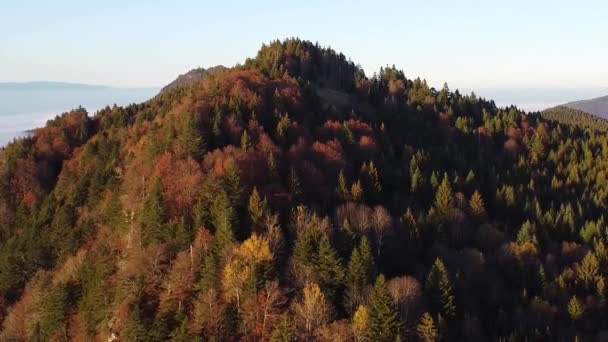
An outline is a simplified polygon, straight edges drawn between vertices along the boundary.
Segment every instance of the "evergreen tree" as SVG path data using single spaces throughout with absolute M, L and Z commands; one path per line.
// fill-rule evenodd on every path
M 132 309 L 130 310 L 125 327 L 124 334 L 125 340 L 130 341 L 139 342 L 143 342 L 148 341 L 147 330 L 141 318 L 140 310 L 138 304 L 134 304 Z
M 340 200 L 344 202 L 351 200 L 351 196 L 346 179 L 344 175 L 343 171 L 340 171 L 338 178 L 338 183 L 336 192 Z
M 441 183 L 437 189 L 435 197 L 435 207 L 439 215 L 444 219 L 448 216 L 453 206 L 453 198 L 452 189 L 450 183 L 448 179 L 447 174 L 445 174 Z
M 426 289 L 429 295 L 432 309 L 437 313 L 441 313 L 444 317 L 449 318 L 455 317 L 456 311 L 454 295 L 447 270 L 443 262 L 440 258 L 437 258 L 432 266 L 427 279 L 426 285 Z
M 417 334 L 420 340 L 424 342 L 433 342 L 438 341 L 438 333 L 437 328 L 431 315 L 426 311 L 422 316 L 419 323 L 416 328 Z
M 150 189 L 145 199 L 141 219 L 141 226 L 142 240 L 145 245 L 153 243 L 157 243 L 165 241 L 167 234 L 165 227 L 166 215 L 165 204 L 159 179 L 155 177 L 152 180 Z
M 215 229 L 215 237 L 214 242 L 218 252 L 222 250 L 227 246 L 233 243 L 235 240 L 234 230 L 235 212 L 225 191 L 221 190 L 218 194 L 210 209 L 211 221 Z
M 580 302 L 576 296 L 572 296 L 568 303 L 567 308 L 568 313 L 570 317 L 574 322 L 578 321 L 583 317 L 585 309 L 584 308 L 583 304 Z
M 252 229 L 259 232 L 263 228 L 264 220 L 265 216 L 267 215 L 268 209 L 267 203 L 265 199 L 262 200 L 258 192 L 256 187 L 254 187 L 248 201 L 248 210 L 250 221 L 252 225 Z
M 296 341 L 295 328 L 291 318 L 286 314 L 282 314 L 279 319 L 271 334 L 270 339 L 271 342 L 292 342 Z
M 182 126 L 178 136 L 178 142 L 183 152 L 183 157 L 189 157 L 198 160 L 205 152 L 205 145 L 198 126 L 197 116 L 194 114 L 187 113 L 183 115 Z
M 383 275 L 379 275 L 376 280 L 373 290 L 370 296 L 369 303 L 370 337 L 372 341 L 394 341 L 399 335 L 399 323 L 396 310 L 393 306 L 392 298 L 391 298 Z
M 342 284 L 343 278 L 343 272 L 340 258 L 332 247 L 328 238 L 325 235 L 321 240 L 319 244 L 318 252 L 315 258 L 315 265 L 316 275 L 319 281 L 319 284 L 329 299 L 333 299 L 336 293 Z
M 294 167 L 291 167 L 290 170 L 287 183 L 288 187 L 288 191 L 289 190 L 292 197 L 292 201 L 297 204 L 301 202 L 302 200 L 302 190 L 299 178 L 296 171 Z
M 51 340 L 53 336 L 60 335 L 62 340 L 67 338 L 67 325 L 66 318 L 68 307 L 68 294 L 66 284 L 59 284 L 55 286 L 52 286 L 48 292 L 44 295 L 40 312 L 40 331 L 45 340 Z
M 479 219 L 483 218 L 486 216 L 486 212 L 483 200 L 480 193 L 476 190 L 472 195 L 469 204 L 471 211 L 472 216 Z
M 371 252 L 366 238 L 362 237 L 360 244 L 358 247 L 353 248 L 350 259 L 348 263 L 345 276 L 346 288 L 344 303 L 347 310 L 351 312 L 360 304 L 364 302 L 364 291 L 371 277 Z

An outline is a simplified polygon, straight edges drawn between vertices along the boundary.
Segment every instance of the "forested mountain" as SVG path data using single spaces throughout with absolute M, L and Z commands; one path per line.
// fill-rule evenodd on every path
M 563 105 L 566 107 L 574 109 L 594 115 L 603 118 L 608 118 L 608 96 L 604 96 L 602 97 L 586 100 L 571 102 Z
M 595 129 L 605 131 L 608 129 L 608 120 L 585 112 L 562 105 L 544 110 L 541 114 L 545 118 L 549 120 L 554 120 L 561 123 L 572 125 L 576 125 L 585 128 Z
M 214 73 L 199 81 L 161 93 L 146 103 L 105 109 L 90 117 L 83 109 L 62 114 L 29 137 L 14 142 L 0 152 L 0 341 L 50 340 L 179 341 L 202 340 L 440 341 L 606 340 L 608 329 L 605 281 L 608 274 L 607 232 L 604 216 L 607 197 L 608 138 L 604 132 L 544 119 L 539 113 L 525 113 L 514 107 L 499 108 L 492 102 L 447 88 L 431 89 L 424 80 L 407 78 L 403 71 L 388 66 L 370 77 L 342 54 L 297 38 L 268 43 L 242 65 Z
M 203 68 L 199 68 L 193 69 L 184 74 L 180 75 L 173 81 L 161 89 L 161 93 L 167 92 L 174 89 L 182 87 L 188 86 L 201 81 L 206 75 L 217 72 L 225 70 L 226 68 L 220 65 L 207 69 Z

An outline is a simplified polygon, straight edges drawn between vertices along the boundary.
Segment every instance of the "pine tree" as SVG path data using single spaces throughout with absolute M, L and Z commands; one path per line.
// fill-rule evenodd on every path
M 187 113 L 183 115 L 184 118 L 181 129 L 178 136 L 178 142 L 183 152 L 183 157 L 189 157 L 198 160 L 205 152 L 205 145 L 198 126 L 197 118 L 195 114 Z
M 436 192 L 435 199 L 435 207 L 439 215 L 444 219 L 446 219 L 450 212 L 453 206 L 453 198 L 452 189 L 448 179 L 447 174 L 445 174 L 441 183 L 438 187 Z
M 455 317 L 456 311 L 454 295 L 447 270 L 443 262 L 440 258 L 437 258 L 432 266 L 427 279 L 426 286 L 426 290 L 428 291 L 432 309 L 437 313 L 441 313 L 445 317 L 449 319 Z
M 471 211 L 472 216 L 476 218 L 481 219 L 485 217 L 486 216 L 486 212 L 483 199 L 482 198 L 480 193 L 476 190 L 472 195 L 469 204 Z
M 372 276 L 371 263 L 372 265 L 372 257 L 367 238 L 363 236 L 358 247 L 353 248 L 350 259 L 346 268 L 345 281 L 346 287 L 344 303 L 348 312 L 352 313 L 355 308 L 360 304 L 364 302 L 364 292 Z
M 296 341 L 295 328 L 291 318 L 286 314 L 282 314 L 279 319 L 278 322 L 274 328 L 270 337 L 270 342 L 291 342 Z
M 577 282 L 578 282 L 587 289 L 594 285 L 597 278 L 599 274 L 599 262 L 597 258 L 592 251 L 588 251 L 577 269 Z
M 296 171 L 294 167 L 291 167 L 290 170 L 287 183 L 288 185 L 288 190 L 289 190 L 292 197 L 293 202 L 297 204 L 301 202 L 302 200 L 302 190 L 299 178 Z
M 166 213 L 165 204 L 159 179 L 155 177 L 152 180 L 151 187 L 145 199 L 142 213 L 141 224 L 142 240 L 145 245 L 162 242 L 166 240 L 166 230 L 164 225 L 166 221 Z
M 243 133 L 242 133 L 240 142 L 241 148 L 244 151 L 248 151 L 250 147 L 250 142 L 248 137 L 247 130 L 243 130 Z
M 333 299 L 336 294 L 336 291 L 341 287 L 344 275 L 340 258 L 332 247 L 328 238 L 325 235 L 321 240 L 319 244 L 318 252 L 315 258 L 315 265 L 316 275 L 319 281 L 319 284 L 329 299 Z
M 419 323 L 416 328 L 417 334 L 420 340 L 424 342 L 434 342 L 438 340 L 438 333 L 437 328 L 431 315 L 426 311 L 422 316 Z
M 147 333 L 148 332 L 144 324 L 141 319 L 140 311 L 139 307 L 136 303 L 129 313 L 126 324 L 124 334 L 125 340 L 130 341 L 139 342 L 143 342 L 148 340 Z
M 221 190 L 217 195 L 215 201 L 211 206 L 210 211 L 211 221 L 215 229 L 215 245 L 218 252 L 222 250 L 227 246 L 235 242 L 234 229 L 235 212 L 225 191 Z
M 68 294 L 66 284 L 61 284 L 51 287 L 49 291 L 44 295 L 40 311 L 40 331 L 45 340 L 51 340 L 54 335 L 58 334 L 62 335 L 62 339 L 67 337 L 66 317 L 68 308 Z
M 268 212 L 268 208 L 267 204 L 266 199 L 262 200 L 258 192 L 256 187 L 254 187 L 248 201 L 248 211 L 250 220 L 254 231 L 260 231 L 262 228 L 264 223 L 264 219 Z
M 399 324 L 396 311 L 391 298 L 383 275 L 379 275 L 376 280 L 374 287 L 369 300 L 370 337 L 372 341 L 394 341 L 399 335 Z
M 576 296 L 572 296 L 568 303 L 567 307 L 568 313 L 570 317 L 574 322 L 578 321 L 583 317 L 585 310 L 584 306 L 583 305 L 578 299 Z
M 358 181 L 352 184 L 351 189 L 351 196 L 352 200 L 356 202 L 360 202 L 363 198 L 363 189 L 361 185 L 361 183 L 358 179 Z
M 351 196 L 346 179 L 345 178 L 343 171 L 340 171 L 338 178 L 338 182 L 337 189 L 336 191 L 338 196 L 341 201 L 346 202 L 350 200 Z

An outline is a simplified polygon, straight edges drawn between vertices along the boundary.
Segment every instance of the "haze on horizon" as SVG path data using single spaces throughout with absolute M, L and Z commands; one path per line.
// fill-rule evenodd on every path
M 295 3 L 264 1 L 254 6 L 244 1 L 177 1 L 162 3 L 143 1 L 106 1 L 93 4 L 70 0 L 46 1 L 25 0 L 5 4 L 0 14 L 0 81 L 63 81 L 123 87 L 160 87 L 191 68 L 222 64 L 228 66 L 243 62 L 245 57 L 253 57 L 262 43 L 278 38 L 298 37 L 332 47 L 361 65 L 369 77 L 383 65 L 394 64 L 410 77 L 421 76 L 437 88 L 446 81 L 453 88 L 608 88 L 607 45 L 602 43 L 608 30 L 608 3 L 599 1 L 515 1 L 496 3 L 476 1 L 392 1 L 374 2 L 318 1 Z

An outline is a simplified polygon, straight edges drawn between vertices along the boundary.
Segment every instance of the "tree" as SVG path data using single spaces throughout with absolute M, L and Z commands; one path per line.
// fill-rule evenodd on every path
M 345 178 L 343 171 L 340 171 L 338 178 L 338 182 L 337 189 L 336 191 L 338 196 L 341 201 L 346 202 L 350 200 L 351 196 L 346 179 Z
M 431 315 L 426 311 L 422 316 L 416 330 L 419 337 L 421 341 L 428 342 L 433 342 L 438 341 L 438 332 L 433 319 Z
M 234 209 L 230 203 L 228 196 L 224 190 L 220 190 L 210 209 L 211 222 L 215 228 L 215 242 L 216 248 L 220 251 L 231 244 L 235 241 L 233 226 L 235 219 L 235 214 Z
M 399 335 L 399 324 L 396 311 L 393 306 L 392 300 L 387 287 L 384 276 L 381 273 L 377 278 L 369 300 L 369 319 L 370 339 L 373 341 L 394 341 Z
M 261 199 L 258 192 L 256 187 L 254 187 L 248 201 L 248 211 L 250 220 L 254 231 L 260 232 L 264 225 L 264 219 L 268 212 L 268 208 L 267 204 L 266 199 Z
M 483 199 L 482 198 L 480 193 L 476 190 L 475 190 L 470 199 L 469 204 L 471 211 L 471 215 L 476 218 L 481 219 L 485 217 L 486 216 L 486 212 Z
M 302 200 L 302 190 L 300 181 L 297 173 L 294 167 L 291 167 L 290 170 L 287 183 L 292 199 L 294 203 L 300 203 Z
M 363 189 L 361 185 L 361 183 L 358 179 L 358 181 L 352 184 L 351 189 L 351 196 L 352 200 L 356 202 L 360 202 L 363 198 Z
M 197 117 L 195 114 L 185 113 L 182 117 L 183 119 L 181 129 L 179 132 L 177 140 L 182 152 L 182 157 L 186 158 L 189 157 L 198 160 L 205 152 L 205 145 L 203 139 L 199 130 Z
M 426 285 L 426 289 L 429 295 L 432 309 L 437 313 L 441 313 L 444 317 L 451 318 L 455 317 L 456 311 L 454 296 L 448 273 L 443 262 L 440 258 L 437 258 L 432 266 L 427 279 Z
M 437 189 L 435 197 L 435 208 L 440 216 L 444 219 L 446 219 L 450 212 L 453 206 L 453 198 L 452 189 L 448 179 L 447 174 L 445 174 L 442 181 Z
M 166 212 L 164 199 L 159 179 L 155 177 L 152 181 L 150 189 L 145 199 L 142 213 L 141 222 L 142 240 L 145 245 L 162 242 L 167 238 L 167 233 L 164 225 L 166 221 Z
M 364 291 L 370 278 L 371 270 L 371 255 L 366 237 L 362 237 L 359 246 L 354 248 L 347 266 L 345 278 L 346 282 L 346 287 L 344 305 L 348 312 L 353 312 L 358 305 L 364 302 Z
M 567 308 L 568 313 L 570 317 L 574 322 L 578 321 L 583 317 L 585 310 L 584 306 L 583 305 L 578 299 L 576 296 L 572 296 L 568 303 Z
M 599 262 L 593 252 L 589 251 L 585 256 L 580 264 L 577 268 L 577 281 L 583 286 L 587 289 L 594 285 L 599 274 Z
M 393 220 L 389 212 L 384 207 L 377 205 L 374 209 L 371 218 L 371 224 L 376 236 L 377 242 L 377 255 L 380 256 L 382 248 L 382 243 L 383 239 L 387 232 L 392 226 Z
M 304 287 L 302 298 L 294 304 L 293 309 L 297 325 L 302 331 L 303 338 L 309 338 L 313 337 L 318 328 L 327 322 L 331 315 L 331 308 L 320 288 L 316 283 L 309 283 Z
M 40 329 L 42 336 L 47 340 L 51 340 L 56 334 L 60 334 L 63 339 L 67 339 L 67 325 L 66 318 L 68 307 L 68 294 L 66 284 L 59 284 L 55 286 L 52 286 L 43 299 L 40 312 Z
M 280 309 L 285 303 L 285 298 L 279 285 L 275 280 L 271 282 L 266 282 L 264 286 L 256 295 L 251 297 L 244 303 L 242 312 L 243 322 L 242 326 L 246 329 L 245 333 L 249 336 L 254 336 L 260 340 L 266 340 L 277 323 L 280 319 Z
M 270 337 L 270 342 L 291 342 L 296 341 L 296 337 L 294 324 L 293 324 L 292 320 L 288 314 L 284 314 L 280 316 L 280 317 Z
M 356 342 L 368 341 L 369 333 L 369 313 L 367 307 L 363 305 L 359 305 L 353 316 L 351 326 L 352 324 L 352 329 L 354 337 Z
M 330 242 L 327 236 L 325 236 L 320 240 L 318 251 L 315 258 L 315 267 L 317 278 L 321 287 L 329 299 L 333 299 L 338 289 L 342 286 L 343 276 L 344 276 L 342 263 L 339 257 L 335 251 L 331 246 Z

